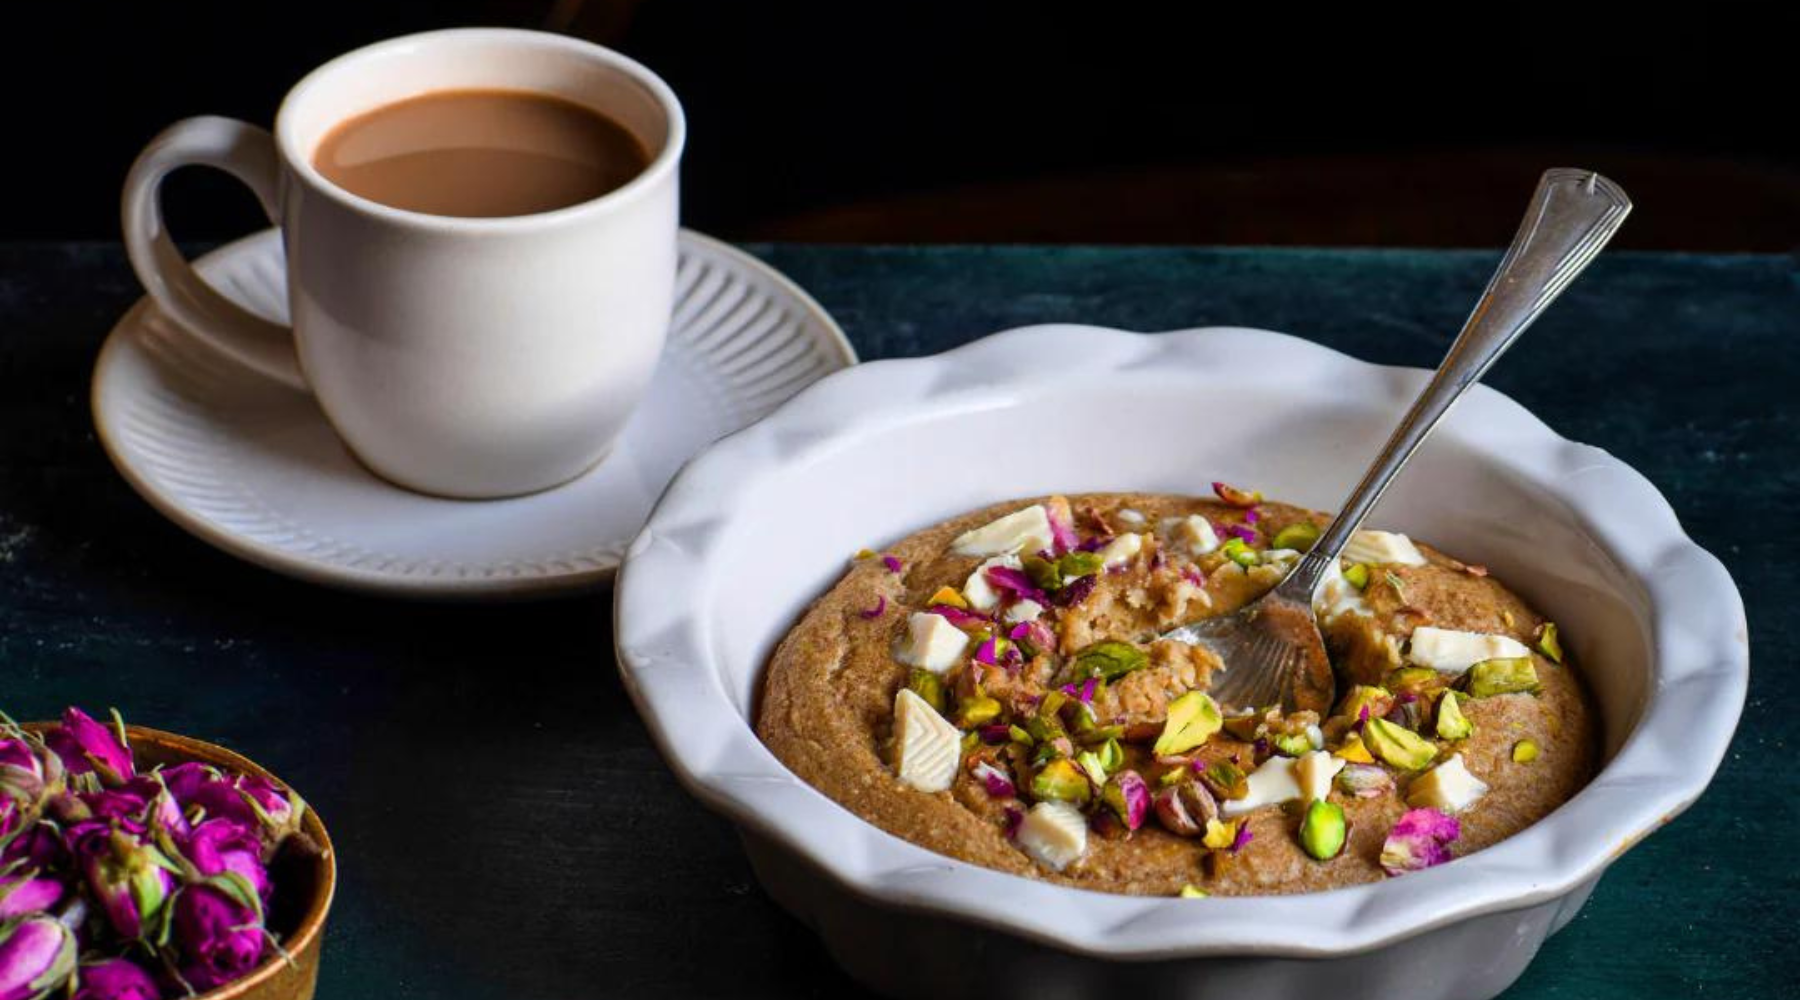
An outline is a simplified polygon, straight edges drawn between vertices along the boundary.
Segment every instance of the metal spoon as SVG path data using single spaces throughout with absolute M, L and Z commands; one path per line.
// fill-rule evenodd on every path
M 1328 710 L 1334 698 L 1334 680 L 1311 604 L 1313 594 L 1350 539 L 1410 457 L 1450 409 L 1599 252 L 1617 230 L 1632 206 L 1618 185 L 1590 171 L 1560 168 L 1544 173 L 1514 241 L 1441 365 L 1328 528 L 1284 580 L 1267 594 L 1233 614 L 1195 622 L 1166 632 L 1162 638 L 1211 647 L 1226 665 L 1212 677 L 1211 694 L 1222 706 Z

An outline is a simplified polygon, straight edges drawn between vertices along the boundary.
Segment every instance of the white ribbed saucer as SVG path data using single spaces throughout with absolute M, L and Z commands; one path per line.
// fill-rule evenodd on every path
M 141 301 L 113 329 L 97 361 L 92 384 L 92 410 L 100 441 L 124 477 L 159 511 L 214 546 L 276 571 L 329 585 L 417 596 L 517 595 L 576 588 L 609 577 L 667 482 L 687 459 L 709 443 L 760 418 L 803 387 L 857 360 L 836 322 L 803 290 L 757 259 L 709 237 L 682 231 L 673 323 L 654 384 L 610 456 L 592 471 L 564 486 L 531 496 L 491 501 L 449 500 L 409 492 L 374 476 L 349 455 L 312 399 L 243 368 L 180 330 L 147 300 Z M 198 261 L 200 271 L 226 295 L 268 318 L 286 321 L 287 307 L 282 250 L 276 230 L 268 230 L 223 247 Z

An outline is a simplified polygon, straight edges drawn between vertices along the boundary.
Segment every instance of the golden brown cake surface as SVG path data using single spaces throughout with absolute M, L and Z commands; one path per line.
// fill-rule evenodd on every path
M 1431 809 L 1453 819 L 1459 835 L 1442 846 L 1459 857 L 1515 833 L 1553 810 L 1590 778 L 1597 732 L 1575 667 L 1546 655 L 1545 619 L 1480 567 L 1467 566 L 1421 543 L 1425 565 L 1344 560 L 1348 581 L 1335 586 L 1348 606 L 1321 612 L 1335 669 L 1339 709 L 1324 717 L 1257 713 L 1253 719 L 1225 705 L 1225 728 L 1180 753 L 1154 753 L 1153 744 L 1164 732 L 1169 703 L 1204 687 L 1217 661 L 1207 650 L 1152 638 L 1185 621 L 1230 612 L 1279 582 L 1291 556 L 1271 548 L 1285 528 L 1328 518 L 1274 502 L 1237 506 L 1219 500 L 1144 494 L 1073 495 L 996 504 L 911 535 L 855 562 L 841 580 L 802 616 L 767 668 L 756 731 L 799 777 L 874 825 L 931 850 L 1020 875 L 1110 892 L 1174 895 L 1186 886 L 1212 895 L 1309 892 L 1387 877 L 1381 860 L 1391 830 L 1408 811 L 1435 801 L 1413 785 L 1455 755 L 1485 790 L 1472 804 Z M 1212 835 L 1177 835 L 1155 807 L 1138 818 L 1106 803 L 1108 785 L 1142 777 L 1149 795 L 1198 784 L 1194 794 L 1225 808 L 1231 791 L 1199 774 L 1215 761 L 1232 762 L 1242 773 L 1273 763 L 1279 772 L 1291 759 L 1360 760 L 1358 746 L 1383 750 L 1375 719 L 1431 743 L 1426 767 L 1400 766 L 1376 756 L 1341 773 L 1324 801 L 1341 810 L 1348 835 L 1339 851 L 1307 850 L 1300 835 L 1310 809 L 1298 797 L 1216 820 Z M 937 711 L 962 732 L 951 787 L 925 792 L 900 778 L 894 731 L 898 692 L 910 686 L 937 701 Z M 1017 573 L 1000 573 L 990 607 L 954 608 L 977 595 L 990 578 L 980 566 L 1001 556 L 959 554 L 956 541 L 966 534 L 1033 505 L 1044 507 L 1065 533 L 1045 548 L 1019 552 Z M 1507 639 L 1527 648 L 1537 690 L 1493 693 L 1510 676 L 1517 687 L 1517 660 L 1475 670 L 1420 666 L 1431 659 L 1421 628 Z M 1033 785 L 1082 809 L 1089 827 L 1079 855 L 1060 870 L 1021 844 L 1020 821 L 1040 799 Z M 941 612 L 970 638 L 953 663 L 937 670 L 902 661 L 915 653 L 912 616 Z M 1143 654 L 1118 665 L 1086 655 L 1100 643 L 1123 643 Z M 1381 686 L 1368 716 L 1342 702 L 1358 685 Z M 1038 780 L 1045 771 L 1084 776 L 1086 787 Z M 1218 544 L 1208 552 L 1188 519 L 1198 514 Z M 1285 532 L 1302 549 L 1309 543 L 1305 527 Z M 1127 671 L 1089 684 L 1087 675 L 1105 669 Z M 1458 710 L 1473 733 L 1456 739 Z M 1093 554 L 1059 562 L 1060 549 Z M 1116 564 L 1076 576 L 1104 557 Z M 1040 606 L 1036 628 L 1019 619 Z M 1311 821 L 1329 828 L 1330 809 Z

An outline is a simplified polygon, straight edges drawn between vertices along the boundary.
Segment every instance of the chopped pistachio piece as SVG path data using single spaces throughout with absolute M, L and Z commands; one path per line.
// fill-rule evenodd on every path
M 1263 497 L 1260 491 L 1250 491 L 1241 489 L 1222 482 L 1214 481 L 1212 485 L 1215 494 L 1226 503 L 1234 507 L 1243 508 L 1253 507 L 1262 501 Z
M 1271 744 L 1277 752 L 1285 756 L 1298 758 L 1314 749 L 1309 737 L 1305 732 L 1289 734 L 1276 734 L 1271 737 Z
M 1324 800 L 1314 800 L 1307 808 L 1300 830 L 1300 841 L 1303 848 L 1311 857 L 1321 861 L 1330 860 L 1342 851 L 1347 838 L 1347 826 L 1342 806 Z
M 1413 732 L 1423 732 L 1425 717 L 1425 704 L 1416 696 L 1407 696 L 1398 699 L 1395 705 L 1384 716 L 1387 720 Z
M 1467 689 L 1471 696 L 1479 698 L 1514 693 L 1535 693 L 1541 687 L 1533 663 L 1528 656 L 1524 657 L 1486 660 L 1475 664 L 1468 670 Z
M 1374 759 L 1359 734 L 1352 734 L 1333 754 L 1349 763 L 1358 764 L 1372 764 Z
M 1230 717 L 1222 720 L 1222 730 L 1235 739 L 1247 742 L 1253 741 L 1256 737 L 1256 731 L 1263 720 L 1263 716 L 1252 711 L 1245 714 Z
M 978 694 L 958 700 L 956 724 L 961 728 L 967 728 L 983 725 L 992 721 L 1000 715 L 1002 707 L 998 700 L 988 696 Z
M 1025 721 L 1024 727 L 1029 740 L 1024 742 L 1035 744 L 1046 743 L 1059 738 L 1066 738 L 1067 734 L 1060 721 L 1054 714 L 1046 715 L 1040 712 Z
M 1124 752 L 1116 736 L 1109 736 L 1102 745 L 1098 753 L 1101 764 L 1109 774 L 1118 771 L 1125 763 Z
M 1135 831 L 1142 826 L 1151 807 L 1152 797 L 1146 782 L 1136 771 L 1123 770 L 1107 780 L 1102 790 L 1102 801 L 1119 819 L 1128 830 Z
M 1215 818 L 1207 820 L 1202 843 L 1205 847 L 1215 850 L 1223 850 L 1231 847 L 1235 843 L 1241 821 L 1223 821 Z
M 1126 728 L 1122 725 L 1097 726 L 1099 725 L 1084 725 L 1076 735 L 1077 739 L 1085 745 L 1092 747 L 1097 746 L 1104 749 L 1104 745 L 1110 741 L 1115 742 L 1123 736 Z M 1083 715 L 1084 720 L 1092 716 L 1092 708 L 1086 708 Z
M 1191 899 L 1204 898 L 1209 898 L 1210 894 L 1194 885 L 1190 883 L 1184 884 L 1179 893 L 1179 897 Z
M 1088 777 L 1076 763 L 1067 759 L 1057 759 L 1049 762 L 1034 776 L 1031 787 L 1032 796 L 1039 800 L 1071 802 L 1083 804 L 1090 800 L 1091 790 Z
M 1033 555 L 1023 558 L 1021 567 L 1034 586 L 1046 591 L 1054 591 L 1060 589 L 1064 580 L 1055 563 L 1039 556 Z
M 1201 745 L 1221 728 L 1222 720 L 1218 705 L 1203 691 L 1189 691 L 1170 703 L 1163 731 L 1154 744 L 1154 752 L 1161 757 L 1183 753 Z
M 939 588 L 931 597 L 928 602 L 929 605 L 946 605 L 962 609 L 968 609 L 968 603 L 957 589 L 946 585 Z
M 1411 691 L 1416 694 L 1421 694 L 1434 687 L 1438 686 L 1443 679 L 1443 674 L 1428 667 L 1403 667 L 1390 672 L 1383 685 L 1393 692 Z
M 1206 823 L 1216 818 L 1218 814 L 1217 802 L 1203 785 L 1197 782 L 1188 781 L 1160 789 L 1155 795 L 1152 804 L 1161 825 L 1171 833 L 1184 837 L 1199 836 Z
M 1409 806 L 1436 809 L 1447 814 L 1455 814 L 1467 810 L 1489 791 L 1489 786 L 1468 771 L 1462 756 L 1459 752 L 1425 774 L 1415 779 L 1407 789 L 1406 800 Z
M 1369 717 L 1378 717 L 1385 714 L 1392 703 L 1392 696 L 1389 691 L 1382 687 L 1367 685 L 1355 685 L 1343 698 L 1334 714 L 1357 721 L 1362 718 L 1364 708 L 1367 708 Z
M 1098 754 L 1093 751 L 1082 751 L 1075 759 L 1077 765 L 1093 784 L 1097 787 L 1104 786 L 1108 779 L 1106 770 Z
M 1429 766 L 1438 751 L 1432 742 L 1405 728 L 1381 718 L 1372 718 L 1366 723 L 1363 734 L 1364 742 L 1373 754 L 1392 766 L 1406 770 L 1417 771 Z
M 1274 550 L 1286 549 L 1304 552 L 1315 544 L 1321 533 L 1319 527 L 1308 520 L 1291 524 L 1277 532 L 1269 544 Z
M 1200 780 L 1218 799 L 1241 799 L 1248 795 L 1249 789 L 1246 774 L 1230 760 L 1218 759 L 1209 764 L 1201 773 Z
M 1468 738 L 1472 733 L 1474 728 L 1472 723 L 1462 712 L 1455 692 L 1446 691 L 1439 701 L 1435 726 L 1437 734 L 1440 738 L 1451 740 L 1460 740 Z
M 1066 553 L 1057 560 L 1056 567 L 1060 573 L 1061 581 L 1066 582 L 1096 573 L 1102 568 L 1103 558 L 1099 553 L 1076 550 Z
M 942 679 L 931 671 L 919 668 L 910 670 L 907 688 L 915 693 L 940 714 L 945 712 L 947 707 L 947 697 Z
M 1088 646 L 1076 655 L 1075 666 L 1078 674 L 1085 677 L 1098 677 L 1108 682 L 1148 666 L 1148 658 L 1144 651 L 1128 643 L 1108 640 Z
M 1545 621 L 1542 626 L 1538 639 L 1537 646 L 1540 652 L 1555 663 L 1561 664 L 1563 660 L 1563 654 L 1559 640 L 1557 627 L 1554 622 Z
M 1234 537 L 1225 542 L 1218 551 L 1227 558 L 1240 566 L 1247 568 L 1257 566 L 1260 560 L 1259 554 L 1240 538 Z
M 1359 798 L 1368 798 L 1380 796 L 1394 790 L 1396 784 L 1388 771 L 1378 765 L 1347 763 L 1335 778 L 1335 785 L 1344 792 Z
M 1529 763 L 1537 759 L 1541 751 L 1538 743 L 1530 739 L 1520 741 L 1514 745 L 1511 751 L 1511 760 L 1516 763 Z
M 1342 571 L 1342 575 L 1345 580 L 1358 590 L 1363 590 L 1367 588 L 1370 578 L 1370 568 L 1368 564 L 1357 562 Z

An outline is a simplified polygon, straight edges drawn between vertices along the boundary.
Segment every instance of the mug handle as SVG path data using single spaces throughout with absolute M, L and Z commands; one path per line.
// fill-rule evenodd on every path
M 296 389 L 307 390 L 289 327 L 265 320 L 226 298 L 199 276 L 172 241 L 164 224 L 159 189 L 164 176 L 183 166 L 204 165 L 220 169 L 248 185 L 273 223 L 279 223 L 278 193 L 280 168 L 274 141 L 269 132 L 238 120 L 206 115 L 179 121 L 155 137 L 134 162 L 126 179 L 122 197 L 122 224 L 124 240 L 132 267 L 154 301 L 170 317 L 214 347 L 255 370 Z

